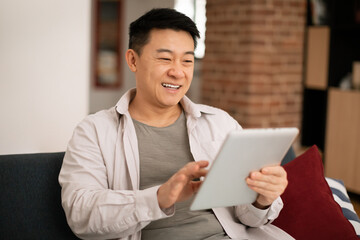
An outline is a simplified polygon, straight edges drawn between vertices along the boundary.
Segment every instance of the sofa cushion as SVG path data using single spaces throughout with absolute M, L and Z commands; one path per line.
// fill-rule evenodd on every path
M 330 189 L 324 177 L 322 159 L 316 146 L 313 146 L 303 154 L 283 166 L 287 172 L 288 176 L 288 186 L 281 197 L 284 203 L 284 207 L 279 216 L 273 223 L 275 225 L 282 229 L 291 235 L 296 239 L 357 239 L 355 231 L 353 227 L 350 223 L 344 216 L 339 205 L 335 202 Z
M 341 208 L 344 215 L 349 221 L 353 226 L 358 237 L 360 238 L 360 220 L 351 202 L 348 194 L 343 181 L 337 179 L 329 178 L 325 178 L 332 192 L 335 201 L 338 203 Z
M 0 216 L 0 239 L 78 239 L 72 232 L 67 224 L 64 212 L 61 205 L 61 189 L 58 180 L 58 176 L 62 163 L 64 152 L 59 153 L 23 154 L 15 155 L 0 155 Z

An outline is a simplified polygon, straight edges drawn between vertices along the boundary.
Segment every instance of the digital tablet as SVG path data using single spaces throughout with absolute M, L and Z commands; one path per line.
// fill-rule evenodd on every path
M 289 149 L 299 131 L 297 128 L 264 128 L 262 129 L 247 129 L 230 132 L 224 141 L 215 159 L 211 165 L 208 173 L 204 180 L 191 205 L 189 210 L 197 210 L 231 206 L 249 203 L 253 203 L 256 199 L 257 193 L 249 188 L 245 181 L 251 171 L 258 170 L 266 166 L 279 164 Z

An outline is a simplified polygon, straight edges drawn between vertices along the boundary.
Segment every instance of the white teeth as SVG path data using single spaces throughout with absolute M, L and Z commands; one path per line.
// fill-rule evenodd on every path
M 178 89 L 181 87 L 178 85 L 174 85 L 166 83 L 162 83 L 162 86 L 168 88 Z

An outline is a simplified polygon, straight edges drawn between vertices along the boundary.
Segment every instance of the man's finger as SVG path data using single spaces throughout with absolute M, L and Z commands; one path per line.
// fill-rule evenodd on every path
M 260 170 L 260 172 L 266 175 L 272 175 L 276 176 L 281 177 L 285 175 L 286 177 L 286 172 L 283 167 L 279 166 L 271 166 L 269 167 L 265 167 Z
M 249 186 L 254 187 L 265 189 L 267 189 L 271 191 L 275 191 L 279 189 L 280 188 L 280 184 L 274 184 L 267 182 L 263 181 L 259 181 L 253 180 L 247 177 L 246 182 Z
M 179 173 L 186 175 L 190 180 L 204 176 L 207 174 L 208 170 L 205 169 L 205 167 L 207 167 L 209 163 L 208 161 L 200 161 L 196 162 L 192 162 L 187 164 L 184 168 L 179 171 Z
M 251 179 L 253 181 L 263 182 L 275 185 L 281 184 L 283 180 L 283 177 L 280 177 L 272 175 L 266 175 L 262 173 L 258 172 L 254 172 L 250 174 L 249 179 Z
M 193 181 L 191 182 L 192 188 L 194 193 L 197 193 L 199 189 L 202 184 L 203 181 Z

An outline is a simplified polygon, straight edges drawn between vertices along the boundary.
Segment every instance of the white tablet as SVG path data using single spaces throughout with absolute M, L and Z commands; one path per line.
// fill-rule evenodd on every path
M 279 164 L 287 152 L 298 133 L 298 128 L 265 128 L 263 129 L 248 129 L 230 132 L 224 142 L 210 168 L 208 173 L 203 182 L 191 205 L 190 210 L 197 210 L 231 206 L 255 202 L 257 193 L 250 189 L 247 185 L 245 181 L 251 171 L 258 170 L 266 166 Z

